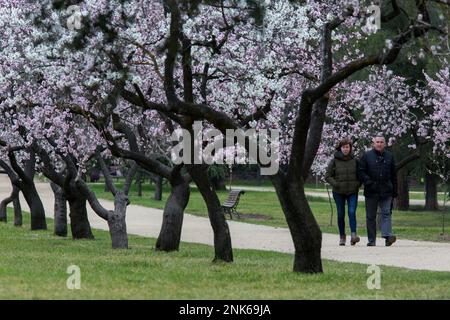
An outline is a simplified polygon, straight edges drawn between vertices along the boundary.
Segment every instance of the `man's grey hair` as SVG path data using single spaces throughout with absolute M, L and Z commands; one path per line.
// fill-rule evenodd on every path
M 380 134 L 378 134 L 374 136 L 372 140 L 374 143 L 376 139 L 379 138 L 383 139 L 383 141 L 386 141 L 384 135 Z

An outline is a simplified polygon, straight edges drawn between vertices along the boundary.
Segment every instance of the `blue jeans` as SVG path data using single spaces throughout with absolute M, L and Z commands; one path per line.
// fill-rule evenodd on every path
M 350 228 L 352 233 L 356 233 L 356 210 L 358 202 L 358 195 L 357 193 L 349 195 L 346 195 L 333 192 L 333 197 L 335 201 L 337 209 L 338 217 L 338 223 L 339 231 L 340 235 L 345 235 L 345 203 L 347 200 L 348 208 L 348 212 Z

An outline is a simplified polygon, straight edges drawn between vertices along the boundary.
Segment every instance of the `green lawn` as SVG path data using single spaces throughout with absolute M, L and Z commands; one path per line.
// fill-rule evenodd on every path
M 450 242 L 450 238 L 446 236 L 447 240 L 443 240 L 441 235 L 442 223 L 442 212 L 431 212 L 419 211 L 420 208 L 416 208 L 412 207 L 413 211 L 400 211 L 394 210 L 393 217 L 393 222 L 394 232 L 400 237 L 408 239 Z M 272 192 L 247 191 L 242 197 L 237 210 L 244 215 L 260 215 L 256 218 L 248 217 L 243 217 L 241 221 L 252 223 L 281 227 L 287 227 L 283 212 L 278 201 L 276 194 Z M 328 198 L 312 197 L 308 197 L 313 211 L 323 232 L 338 233 L 336 218 L 336 209 L 333 201 L 333 217 L 332 226 L 330 226 L 330 206 Z M 153 186 L 149 184 L 143 184 L 143 197 L 138 197 L 133 184 L 130 195 L 131 203 L 151 207 L 162 209 L 169 194 L 169 188 L 164 186 L 163 201 L 157 201 L 153 200 Z M 189 203 L 185 212 L 201 216 L 207 216 L 207 210 L 200 193 L 195 188 L 191 188 L 191 194 Z M 365 224 L 365 213 L 364 202 L 359 202 L 357 213 L 358 231 L 361 235 L 366 235 Z M 108 192 L 104 192 L 104 185 L 101 183 L 97 184 L 90 184 L 92 188 L 99 197 L 105 199 L 112 200 L 113 196 Z M 447 210 L 446 215 L 447 224 L 446 234 L 450 234 L 450 214 Z M 221 201 L 226 199 L 228 191 L 219 191 L 218 194 Z
M 262 180 L 259 184 L 255 181 L 241 180 L 232 180 L 232 187 L 239 186 L 259 187 L 264 188 L 274 188 L 270 180 Z M 424 187 L 414 186 L 415 187 L 410 187 L 410 191 L 409 195 L 410 199 L 419 200 L 424 200 L 425 198 Z M 320 182 L 317 186 L 315 183 L 305 183 L 305 190 L 311 192 L 321 192 L 327 195 L 327 190 L 324 184 Z M 439 186 L 438 201 L 444 201 L 445 196 L 444 191 L 444 186 Z M 115 178 L 115 181 L 120 183 L 125 180 L 122 178 Z M 226 188 L 228 189 L 230 181 L 226 180 Z M 359 194 L 363 196 L 363 187 L 361 187 Z M 448 205 L 450 205 L 450 200 L 447 198 Z M 329 191 L 331 195 L 331 188 L 329 185 Z M 148 185 L 148 183 L 144 183 L 144 185 Z M 98 183 L 103 185 L 103 182 Z M 195 186 L 194 184 L 191 185 Z
M 367 290 L 367 265 L 324 261 L 324 274 L 312 275 L 294 274 L 291 270 L 293 255 L 252 250 L 234 250 L 235 262 L 231 264 L 212 263 L 213 248 L 205 245 L 182 243 L 179 253 L 163 253 L 153 251 L 155 240 L 143 237 L 130 236 L 130 250 L 111 250 L 108 231 L 94 230 L 96 241 L 54 237 L 50 231 L 29 231 L 29 215 L 24 215 L 25 226 L 21 228 L 14 227 L 11 223 L 0 225 L 1 256 L 0 261 L 0 299 L 450 299 L 450 272 L 415 271 L 406 269 L 381 266 L 381 290 Z M 68 275 L 66 271 L 69 265 L 78 265 L 81 271 L 81 290 L 69 290 L 66 286 Z M 49 230 L 53 227 L 52 219 L 48 219 Z
M 258 184 L 256 181 L 239 180 L 232 181 L 232 185 L 259 187 L 269 187 L 274 188 L 270 180 L 262 180 L 262 182 Z M 410 187 L 410 199 L 424 200 L 425 198 L 424 187 L 419 186 Z M 317 184 L 313 183 L 305 183 L 305 191 L 318 192 L 327 192 L 326 186 L 322 183 Z M 445 196 L 443 191 L 444 191 L 443 186 L 439 186 L 438 189 L 439 190 L 438 197 L 439 201 L 444 201 Z M 363 195 L 363 188 L 360 189 L 360 195 Z M 227 180 L 226 186 L 229 187 L 229 183 Z M 331 187 L 329 187 L 329 191 L 331 192 Z

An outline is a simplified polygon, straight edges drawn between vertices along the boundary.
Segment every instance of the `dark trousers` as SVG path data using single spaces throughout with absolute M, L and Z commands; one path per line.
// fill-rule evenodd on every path
M 356 233 L 356 211 L 358 200 L 358 195 L 357 193 L 349 195 L 346 195 L 333 192 L 333 197 L 335 201 L 337 209 L 338 223 L 339 231 L 340 235 L 345 235 L 345 206 L 346 200 L 348 205 L 348 211 L 349 221 L 351 232 Z
M 366 222 L 368 238 L 369 242 L 375 243 L 376 237 L 376 220 L 377 210 L 380 206 L 381 216 L 381 227 L 382 237 L 386 238 L 392 235 L 392 228 L 391 217 L 392 213 L 391 209 L 392 197 L 385 198 L 381 198 L 376 195 L 372 197 L 365 197 L 366 217 Z

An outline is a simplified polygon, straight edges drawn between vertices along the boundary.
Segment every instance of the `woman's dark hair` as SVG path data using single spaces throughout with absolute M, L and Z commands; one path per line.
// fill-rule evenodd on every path
M 353 148 L 353 144 L 352 140 L 348 138 L 343 138 L 345 139 L 341 139 L 337 145 L 336 148 L 337 151 L 340 151 L 342 146 L 347 145 L 351 146 L 350 147 L 350 152 L 352 152 Z

